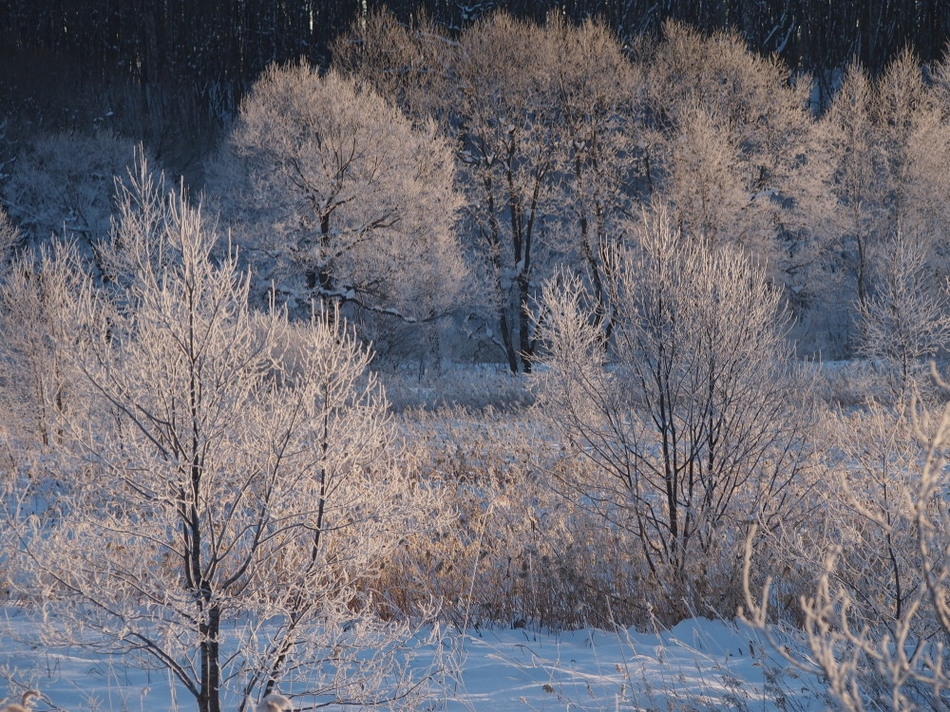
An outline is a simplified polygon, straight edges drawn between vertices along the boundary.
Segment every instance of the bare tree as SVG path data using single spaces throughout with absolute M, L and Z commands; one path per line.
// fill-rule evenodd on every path
M 326 303 L 351 303 L 369 311 L 416 322 L 440 317 L 453 307 L 467 275 L 454 229 L 460 199 L 453 187 L 452 149 L 429 120 L 416 127 L 399 109 L 392 107 L 366 83 L 358 83 L 332 70 L 324 76 L 304 63 L 267 69 L 244 102 L 214 182 L 229 193 L 235 215 L 244 210 L 243 224 L 236 225 L 237 240 L 246 250 L 254 268 L 258 292 L 271 288 L 292 307 L 309 312 L 313 298 Z
M 182 196 L 142 195 L 156 185 L 131 185 L 138 199 L 126 205 L 118 226 L 131 276 L 125 289 L 102 291 L 89 278 L 61 316 L 78 326 L 67 353 L 83 378 L 75 388 L 85 407 L 60 419 L 65 441 L 50 475 L 64 484 L 41 512 L 7 511 L 5 524 L 18 533 L 22 556 L 48 611 L 59 611 L 54 629 L 75 643 L 128 655 L 130 660 L 167 669 L 194 698 L 199 712 L 213 712 L 282 686 L 294 696 L 307 695 L 313 705 L 333 703 L 408 705 L 425 684 L 404 670 L 411 653 L 401 645 L 410 626 L 389 612 L 387 624 L 377 616 L 371 585 L 381 563 L 420 512 L 417 528 L 437 509 L 422 487 L 413 492 L 404 469 L 395 466 L 396 442 L 383 390 L 367 367 L 371 357 L 337 315 L 317 311 L 311 323 L 290 323 L 282 310 L 256 313 L 248 307 L 249 279 L 237 272 L 234 257 L 211 258 L 217 235 Z M 166 223 L 146 230 L 130 209 L 166 200 Z M 14 492 L 28 492 L 37 479 L 14 483 Z
M 687 241 L 671 225 L 671 218 L 663 213 L 648 216 L 630 237 L 631 249 L 614 253 L 608 289 L 618 314 L 612 341 L 605 343 L 600 318 L 590 304 L 590 295 L 575 277 L 545 283 L 538 322 L 549 352 L 541 360 L 548 368 L 539 379 L 541 402 L 572 447 L 587 456 L 604 476 L 572 483 L 583 497 L 603 508 L 617 524 L 633 534 L 655 580 L 660 583 L 673 606 L 710 601 L 713 561 L 723 564 L 724 550 L 749 521 L 760 517 L 775 525 L 792 510 L 793 483 L 807 454 L 790 387 L 790 346 L 785 342 L 779 297 L 767 287 L 760 269 L 740 251 L 728 248 L 709 253 Z M 725 572 L 724 586 L 733 572 Z

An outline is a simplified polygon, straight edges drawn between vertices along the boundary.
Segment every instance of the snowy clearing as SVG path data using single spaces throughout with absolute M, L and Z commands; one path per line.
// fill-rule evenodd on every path
M 495 711 L 552 710 L 822 710 L 826 705 L 818 678 L 794 669 L 763 643 L 759 634 L 742 624 L 698 618 L 682 622 L 669 631 L 648 632 L 587 630 L 549 634 L 526 630 L 484 630 L 463 636 L 450 633 L 441 641 L 443 651 L 448 650 L 445 688 L 426 707 L 431 710 L 490 710 Z M 30 618 L 18 609 L 5 608 L 0 629 L 0 673 L 6 680 L 4 694 L 16 698 L 27 686 L 41 689 L 46 699 L 36 705 L 37 712 L 48 710 L 120 712 L 192 710 L 195 705 L 185 692 L 171 685 L 167 673 L 128 667 L 123 660 L 76 649 L 41 649 L 32 642 Z M 315 701 L 297 697 L 296 709 L 311 709 Z M 237 700 L 226 698 L 225 709 L 237 709 Z M 431 656 L 419 655 L 421 665 Z

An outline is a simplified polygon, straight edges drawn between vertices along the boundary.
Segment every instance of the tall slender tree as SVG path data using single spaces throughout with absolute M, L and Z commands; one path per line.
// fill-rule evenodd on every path
M 557 105 L 549 62 L 552 58 L 549 38 L 540 26 L 520 21 L 499 13 L 472 26 L 459 40 L 452 70 L 456 80 L 450 99 L 465 192 L 469 227 L 477 237 L 477 253 L 488 275 L 489 299 L 496 315 L 495 342 L 502 348 L 511 372 L 530 371 L 534 346 L 529 311 L 538 268 L 551 248 L 546 221 L 554 209 L 552 202 L 560 161 L 557 133 Z

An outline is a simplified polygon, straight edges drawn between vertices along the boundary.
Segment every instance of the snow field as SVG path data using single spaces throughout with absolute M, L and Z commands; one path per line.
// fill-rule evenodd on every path
M 415 664 L 424 667 L 441 660 L 433 678 L 440 680 L 423 709 L 462 712 L 489 710 L 493 712 L 609 710 L 745 710 L 752 712 L 778 710 L 818 711 L 826 707 L 818 677 L 793 668 L 761 639 L 761 635 L 740 622 L 692 618 L 670 629 L 652 632 L 585 630 L 555 633 L 518 629 L 494 629 L 447 633 L 417 650 Z M 46 698 L 37 704 L 36 711 L 57 710 L 72 712 L 148 712 L 190 710 L 195 706 L 186 692 L 176 687 L 165 671 L 139 669 L 121 658 L 78 649 L 43 649 L 33 637 L 30 616 L 20 608 L 6 607 L 0 623 L 0 676 L 6 678 L 6 695 L 13 699 L 29 686 L 39 688 Z M 325 700 L 295 698 L 295 709 L 335 709 Z M 238 709 L 234 695 L 225 698 L 225 710 Z

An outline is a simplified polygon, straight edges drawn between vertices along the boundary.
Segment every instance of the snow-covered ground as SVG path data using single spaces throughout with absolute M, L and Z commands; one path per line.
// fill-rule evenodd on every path
M 615 633 L 593 630 L 544 634 L 527 630 L 483 630 L 441 641 L 454 649 L 447 672 L 449 683 L 426 707 L 431 710 L 507 712 L 529 710 L 692 710 L 820 710 L 826 707 L 817 677 L 792 668 L 764 643 L 758 634 L 741 624 L 697 618 L 679 624 L 671 630 L 648 633 L 625 631 Z M 22 613 L 10 608 L 0 610 L 0 695 L 15 696 L 27 686 L 39 687 L 47 698 L 36 705 L 37 712 L 46 710 L 128 712 L 195 709 L 192 699 L 169 683 L 167 674 L 127 667 L 121 659 L 95 655 L 81 649 L 49 650 L 29 646 L 29 620 Z M 298 700 L 301 708 L 308 708 L 306 700 Z

